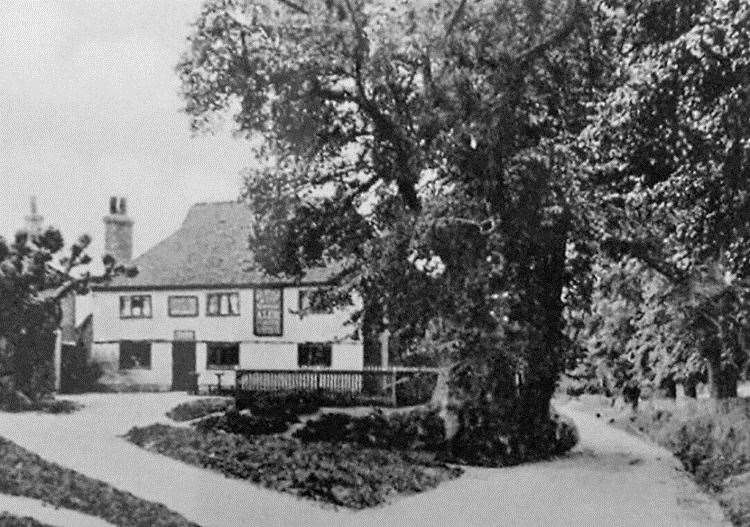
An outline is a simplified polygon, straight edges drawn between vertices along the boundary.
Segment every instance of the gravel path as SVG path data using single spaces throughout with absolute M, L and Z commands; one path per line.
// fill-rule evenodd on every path
M 182 393 L 158 394 L 93 394 L 74 398 L 87 406 L 71 415 L 7 414 L 0 415 L 0 434 L 47 459 L 109 483 L 151 501 L 160 502 L 203 526 L 309 526 L 326 525 L 386 527 L 390 525 L 563 526 L 726 526 L 719 505 L 700 492 L 670 453 L 609 426 L 567 404 L 557 410 L 575 420 L 582 437 L 581 443 L 566 459 L 502 469 L 468 469 L 464 476 L 425 493 L 395 500 L 392 505 L 358 512 L 323 507 L 319 504 L 265 489 L 145 451 L 126 442 L 121 436 L 132 426 L 168 421 L 163 412 L 190 398 Z

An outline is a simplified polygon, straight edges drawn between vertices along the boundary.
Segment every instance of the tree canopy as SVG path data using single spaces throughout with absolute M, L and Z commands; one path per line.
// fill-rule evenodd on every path
M 251 242 L 259 264 L 268 272 L 299 276 L 309 266 L 326 265 L 338 270 L 336 286 L 321 293 L 320 302 L 343 303 L 355 292 L 365 298 L 365 308 L 355 321 L 371 335 L 386 327 L 401 336 L 409 353 L 428 352 L 437 363 L 450 365 L 453 398 L 462 402 L 464 428 L 481 421 L 483 409 L 504 405 L 507 418 L 536 425 L 548 419 L 548 404 L 568 352 L 562 312 L 575 313 L 593 343 L 597 328 L 610 327 L 617 337 L 642 335 L 640 350 L 673 346 L 669 335 L 647 336 L 637 324 L 653 327 L 666 316 L 666 328 L 688 327 L 677 322 L 696 319 L 666 298 L 694 299 L 712 261 L 745 277 L 748 252 L 747 104 L 748 12 L 743 2 L 481 0 L 474 2 L 323 0 L 300 3 L 283 0 L 207 0 L 190 36 L 188 49 L 177 67 L 194 130 L 210 130 L 216 119 L 230 113 L 240 132 L 262 139 L 255 152 L 263 168 L 247 172 L 244 196 L 259 216 Z M 661 287 L 657 295 L 646 282 L 628 301 L 633 317 L 616 321 L 616 300 L 597 292 L 596 269 L 620 261 L 630 273 L 648 272 Z M 674 359 L 651 352 L 642 362 L 664 370 L 674 367 Z M 598 311 L 607 322 L 593 325 L 583 319 Z M 612 344 L 611 354 L 621 359 L 622 348 Z

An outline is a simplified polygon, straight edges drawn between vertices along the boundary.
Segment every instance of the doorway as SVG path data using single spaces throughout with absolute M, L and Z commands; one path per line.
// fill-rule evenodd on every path
M 197 391 L 196 356 L 196 348 L 195 335 L 194 331 L 179 330 L 174 332 L 174 339 L 172 345 L 172 390 L 193 392 Z

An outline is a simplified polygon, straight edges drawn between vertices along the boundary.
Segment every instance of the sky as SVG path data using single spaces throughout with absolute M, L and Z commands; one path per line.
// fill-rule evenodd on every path
M 179 92 L 179 80 L 174 69 L 186 44 L 191 22 L 197 17 L 203 0 L 1 0 L 0 5 L 0 117 L 0 235 L 8 237 L 23 225 L 23 218 L 29 211 L 29 196 L 37 196 L 39 211 L 48 223 L 61 229 L 68 243 L 84 232 L 94 237 L 90 255 L 97 257 L 103 252 L 103 217 L 108 211 L 108 196 L 126 196 L 129 212 L 134 220 L 134 253 L 138 255 L 177 229 L 191 204 L 195 202 L 236 199 L 241 189 L 240 169 L 254 164 L 248 141 L 233 138 L 228 125 L 211 135 L 192 135 Z

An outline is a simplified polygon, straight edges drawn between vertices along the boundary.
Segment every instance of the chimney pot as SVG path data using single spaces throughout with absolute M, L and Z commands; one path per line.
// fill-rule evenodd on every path
M 125 198 L 111 197 L 109 202 L 110 214 L 104 217 L 105 229 L 105 253 L 113 256 L 118 263 L 124 263 L 128 262 L 132 259 L 133 237 L 133 220 L 126 215 L 126 202 Z
M 28 234 L 33 235 L 38 235 L 42 233 L 44 225 L 44 218 L 38 212 L 36 196 L 30 196 L 30 214 L 25 217 L 26 225 L 25 229 Z

